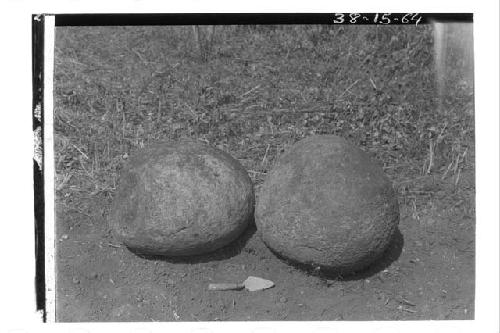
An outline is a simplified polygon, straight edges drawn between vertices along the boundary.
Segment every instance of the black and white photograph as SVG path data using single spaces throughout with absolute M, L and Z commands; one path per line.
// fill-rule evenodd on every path
M 434 16 L 415 13 L 331 13 L 329 23 L 282 23 L 278 14 L 275 23 L 212 23 L 121 25 L 57 25 L 55 29 L 53 86 L 54 246 L 55 322 L 337 321 L 473 320 L 475 316 L 475 248 L 476 244 L 474 63 L 473 14 Z
M 0 249 L 1 333 L 142 333 L 171 332 L 202 333 L 355 332 L 386 333 L 499 332 L 500 195 L 499 2 L 455 0 L 403 2 L 393 0 L 336 2 L 326 1 L 173 1 L 26 0 L 5 2 L 0 23 L 3 126 L 0 135 L 2 200 Z

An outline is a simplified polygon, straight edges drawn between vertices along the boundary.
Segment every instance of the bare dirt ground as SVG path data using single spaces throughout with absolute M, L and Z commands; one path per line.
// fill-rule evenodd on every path
M 176 321 L 249 320 L 404 320 L 427 319 L 473 319 L 474 312 L 474 216 L 466 209 L 473 203 L 474 197 L 469 197 L 470 202 L 457 202 L 450 197 L 450 193 L 444 192 L 416 212 L 408 205 L 402 205 L 400 231 L 384 259 L 366 272 L 344 279 L 326 276 L 290 265 L 276 257 L 261 241 L 253 225 L 236 242 L 214 253 L 184 260 L 139 257 L 118 244 L 111 236 L 106 221 L 109 199 L 98 197 L 85 199 L 71 207 L 58 205 L 58 231 L 57 320 L 62 321 Z M 240 282 L 250 275 L 266 278 L 275 282 L 275 288 L 262 291 L 208 291 L 208 284 L 215 282 Z M 465 190 L 473 190 L 473 177 L 470 173 L 462 184 Z
M 55 109 L 56 192 L 56 318 L 60 322 L 93 321 L 387 320 L 474 319 L 475 204 L 474 157 L 472 97 L 463 81 L 453 79 L 449 100 L 436 102 L 434 79 L 432 32 L 429 27 L 397 28 L 318 29 L 295 27 L 225 27 L 217 30 L 213 48 L 205 48 L 208 59 L 199 59 L 189 41 L 191 29 L 166 27 L 92 28 L 58 28 L 56 36 Z M 112 238 L 106 219 L 122 166 L 131 151 L 155 140 L 190 136 L 220 147 L 239 160 L 249 172 L 257 192 L 277 156 L 294 142 L 310 134 L 340 134 L 380 159 L 398 194 L 401 216 L 399 230 L 384 258 L 368 270 L 351 277 L 332 276 L 290 264 L 275 256 L 262 242 L 254 224 L 234 243 L 213 253 L 185 259 L 139 257 Z M 208 291 L 209 282 L 242 282 L 250 275 L 274 281 L 275 287 L 261 291 Z

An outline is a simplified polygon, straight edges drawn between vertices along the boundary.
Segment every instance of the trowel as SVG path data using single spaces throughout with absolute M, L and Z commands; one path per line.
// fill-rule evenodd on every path
M 272 281 L 264 279 L 257 277 L 249 276 L 244 282 L 240 284 L 236 283 L 217 283 L 209 284 L 208 289 L 217 291 L 232 290 L 239 290 L 246 289 L 250 291 L 257 291 L 265 289 L 271 288 L 275 285 Z

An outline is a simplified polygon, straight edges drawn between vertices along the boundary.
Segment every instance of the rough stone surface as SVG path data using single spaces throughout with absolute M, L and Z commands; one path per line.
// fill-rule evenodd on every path
M 254 211 L 254 192 L 251 180 L 241 164 L 225 152 L 191 139 L 184 139 L 177 142 L 163 142 L 138 151 L 131 156 L 128 164 L 122 172 L 119 187 L 110 212 L 109 221 L 115 237 L 131 249 L 143 254 L 173 256 L 184 256 L 200 254 L 215 250 L 233 241 L 244 231 Z
M 293 261 L 316 266 L 346 274 L 361 270 L 379 258 L 386 249 L 390 242 L 399 222 L 399 210 L 397 198 L 390 182 L 379 165 L 370 159 L 368 154 L 339 137 L 331 135 L 321 135 L 307 138 L 300 141 L 281 157 L 271 171 L 260 190 L 256 207 L 256 224 L 263 240 L 274 252 Z

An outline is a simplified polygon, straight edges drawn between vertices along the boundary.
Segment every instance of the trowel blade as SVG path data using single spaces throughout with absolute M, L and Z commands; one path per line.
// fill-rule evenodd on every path
M 249 276 L 243 283 L 246 289 L 250 291 L 256 291 L 270 288 L 274 286 L 274 282 L 264 279 L 257 277 Z

